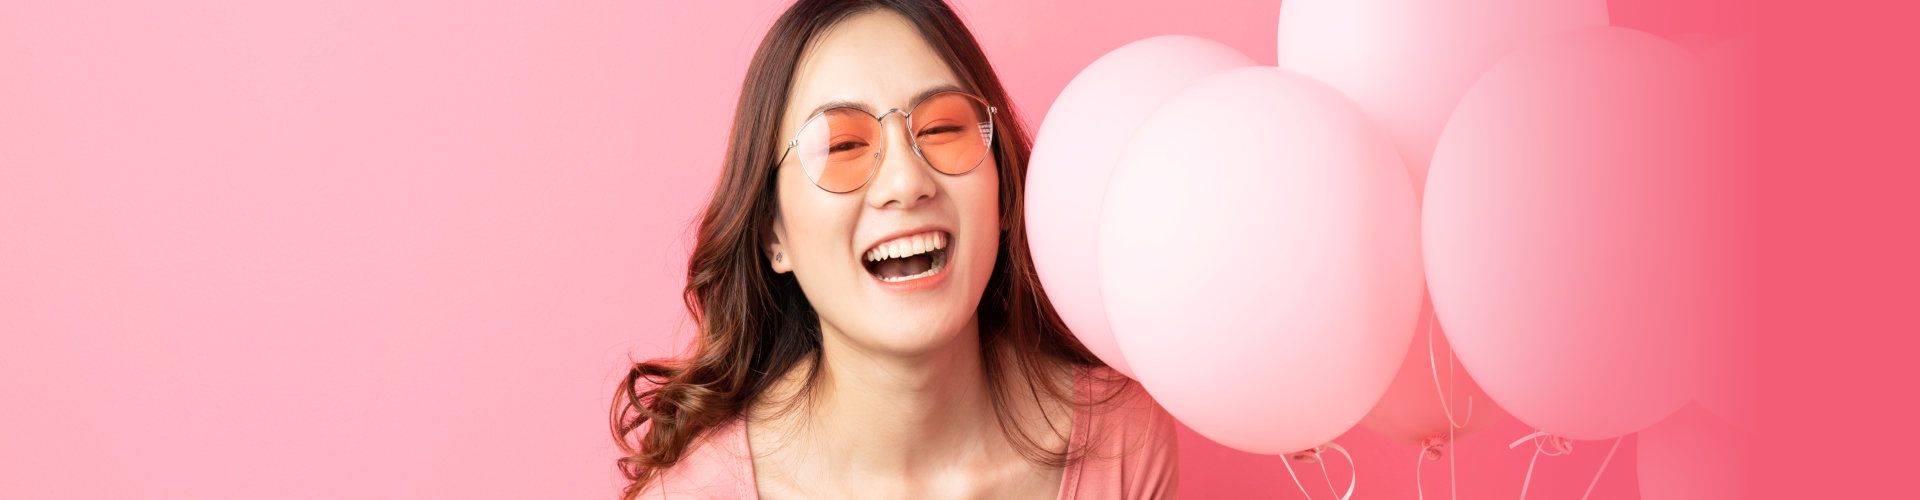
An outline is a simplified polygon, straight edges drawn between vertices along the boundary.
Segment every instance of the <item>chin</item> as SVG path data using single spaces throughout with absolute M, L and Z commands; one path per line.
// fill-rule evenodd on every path
M 950 311 L 916 314 L 891 314 L 871 322 L 871 327 L 859 335 L 852 335 L 854 342 L 863 344 L 870 348 L 902 356 L 914 356 L 927 354 L 946 348 L 960 338 L 974 318 L 970 309 L 964 314 Z

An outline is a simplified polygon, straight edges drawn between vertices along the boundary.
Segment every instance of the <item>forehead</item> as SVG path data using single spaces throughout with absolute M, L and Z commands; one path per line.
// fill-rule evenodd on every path
M 818 35 L 804 51 L 796 70 L 783 123 L 789 131 L 821 105 L 838 102 L 855 104 L 877 115 L 890 108 L 905 109 L 914 104 L 911 100 L 925 91 L 936 88 L 962 88 L 956 75 L 906 18 L 890 10 L 880 9 L 849 17 Z

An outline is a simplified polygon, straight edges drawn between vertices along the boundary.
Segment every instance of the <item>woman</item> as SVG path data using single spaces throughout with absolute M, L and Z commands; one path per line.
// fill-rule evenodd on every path
M 722 176 L 698 229 L 684 298 L 700 332 L 690 357 L 636 363 L 615 396 L 612 418 L 622 471 L 631 480 L 624 498 L 681 496 L 744 498 L 1171 498 L 1178 483 L 1173 421 L 1138 385 L 1104 366 L 1070 335 L 1045 298 L 1033 270 L 1022 219 L 1022 181 L 1030 144 L 982 50 L 950 8 L 937 0 L 801 0 L 777 21 L 754 54 L 742 89 Z

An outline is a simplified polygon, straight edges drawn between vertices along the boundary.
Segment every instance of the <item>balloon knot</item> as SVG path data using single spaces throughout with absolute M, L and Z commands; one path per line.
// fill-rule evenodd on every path
M 1545 440 L 1545 453 L 1550 456 L 1570 454 L 1573 450 L 1573 443 L 1570 439 L 1559 436 L 1550 436 L 1550 438 Z
M 1327 449 L 1325 444 L 1310 449 L 1294 452 L 1288 455 L 1290 459 L 1307 464 L 1319 463 L 1320 459 L 1319 455 Z
M 1529 441 L 1533 442 L 1540 454 L 1551 456 L 1567 455 L 1573 451 L 1573 443 L 1570 439 L 1548 433 L 1544 431 L 1537 431 L 1512 442 L 1509 447 L 1514 448 Z
M 1435 435 L 1424 438 L 1420 445 L 1423 449 L 1423 456 L 1426 461 L 1437 461 L 1443 458 L 1443 448 L 1447 441 L 1446 436 Z

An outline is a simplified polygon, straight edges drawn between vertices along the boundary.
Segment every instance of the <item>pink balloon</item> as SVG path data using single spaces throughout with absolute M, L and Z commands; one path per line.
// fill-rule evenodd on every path
M 1475 79 L 1503 55 L 1541 37 L 1575 29 L 1608 25 L 1608 12 L 1605 0 L 1288 0 L 1281 3 L 1278 34 L 1278 65 L 1323 80 L 1346 94 L 1397 143 L 1418 192 L 1424 185 L 1433 148 L 1451 110 Z
M 1631 29 L 1597 28 L 1566 34 L 1512 54 L 1490 69 L 1461 100 L 1436 149 L 1424 205 L 1423 240 L 1431 297 L 1464 366 L 1487 393 L 1514 417 L 1537 429 L 1573 439 L 1607 439 L 1644 429 L 1679 408 L 1700 387 L 1707 340 L 1727 331 L 1737 316 L 1728 286 L 1750 261 L 1728 258 L 1738 247 L 1732 235 L 1733 173 L 1709 146 L 1703 80 L 1689 55 L 1670 42 Z
M 1747 459 L 1752 436 L 1737 430 L 1728 423 L 1714 416 L 1697 404 L 1690 404 L 1656 425 L 1639 432 L 1637 439 L 1637 453 L 1638 483 L 1643 500 L 1713 500 L 1746 498 Z
M 1504 417 L 1504 413 L 1450 356 L 1452 352 L 1447 342 L 1444 329 L 1433 316 L 1430 302 L 1423 300 L 1413 342 L 1390 386 L 1359 425 L 1378 435 L 1405 444 L 1424 445 L 1430 441 L 1443 443 L 1460 439 L 1485 429 Z
M 1249 67 L 1216 74 L 1175 95 L 1148 118 L 1125 151 L 1109 185 L 1100 222 L 1098 265 L 1111 327 L 1141 383 L 1172 414 L 1205 437 L 1244 451 L 1266 454 L 1294 452 L 1323 444 L 1354 426 L 1385 390 L 1410 342 L 1421 294 L 1417 207 L 1405 171 L 1391 145 L 1337 90 L 1303 75 L 1270 67 Z
M 1180 90 L 1203 77 L 1229 69 L 1254 65 L 1253 61 L 1236 50 L 1210 40 L 1188 36 L 1161 36 L 1138 41 L 1116 49 L 1095 61 L 1070 81 L 1051 107 L 1033 146 L 1026 181 L 1026 221 L 1035 267 L 1053 306 L 1082 343 L 1110 366 L 1131 377 L 1133 371 L 1113 339 L 1099 289 L 1099 278 L 1094 258 L 1097 223 L 1108 180 L 1128 139 L 1154 108 Z

